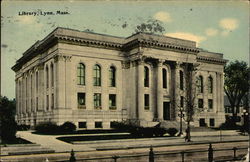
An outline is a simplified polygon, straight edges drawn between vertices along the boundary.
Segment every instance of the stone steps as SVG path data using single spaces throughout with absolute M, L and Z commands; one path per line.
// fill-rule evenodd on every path
M 28 145 L 24 145 L 18 146 L 19 145 L 11 146 L 1 147 L 1 155 L 20 155 L 33 154 L 50 153 L 54 153 L 55 151 L 51 149 L 43 147 L 39 145 L 32 145 L 26 144 Z

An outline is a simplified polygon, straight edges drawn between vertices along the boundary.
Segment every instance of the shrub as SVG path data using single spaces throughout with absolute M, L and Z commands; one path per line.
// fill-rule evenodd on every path
M 155 127 L 154 128 L 154 135 L 158 137 L 160 136 L 161 137 L 167 132 L 165 128 Z
M 60 127 L 54 123 L 52 122 L 45 122 L 38 124 L 35 128 L 36 132 L 41 133 L 48 134 L 52 134 L 56 133 L 60 131 Z
M 30 125 L 20 124 L 22 125 L 18 125 L 17 128 L 17 130 L 21 131 L 28 130 L 30 129 Z
M 171 136 L 175 136 L 175 134 L 179 131 L 175 128 L 169 128 L 168 130 L 167 128 L 167 133 Z
M 68 121 L 66 122 L 60 126 L 60 131 L 66 133 L 70 133 L 75 131 L 76 129 L 76 125 L 71 122 Z

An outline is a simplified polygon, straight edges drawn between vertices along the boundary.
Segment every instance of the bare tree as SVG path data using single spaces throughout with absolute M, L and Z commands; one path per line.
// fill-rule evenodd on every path
M 197 81 L 196 74 L 198 70 L 198 66 L 200 65 L 195 64 L 185 63 L 181 66 L 183 69 L 183 76 L 180 76 L 180 82 L 182 82 L 184 83 L 180 83 L 179 88 L 180 90 L 180 94 L 184 94 L 180 96 L 180 102 L 175 101 L 176 108 L 177 107 L 178 107 L 180 112 L 183 111 L 185 112 L 183 118 L 186 123 L 187 123 L 186 134 L 186 139 L 189 143 L 191 140 L 191 133 L 190 124 L 194 119 L 194 115 L 197 109 L 197 104 L 196 102 L 197 98 L 197 94 L 196 90 L 197 86 Z M 182 81 L 181 81 L 181 77 L 183 77 Z M 183 93 L 181 93 L 182 90 Z M 180 85 L 183 84 L 185 85 Z

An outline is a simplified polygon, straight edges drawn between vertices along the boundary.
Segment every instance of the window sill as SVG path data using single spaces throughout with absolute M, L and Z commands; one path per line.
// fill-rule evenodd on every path
M 94 107 L 95 110 L 102 110 L 102 107 Z
M 86 109 L 86 106 L 78 106 L 78 109 Z
M 113 107 L 109 107 L 109 110 L 117 110 L 116 106 L 111 106 Z

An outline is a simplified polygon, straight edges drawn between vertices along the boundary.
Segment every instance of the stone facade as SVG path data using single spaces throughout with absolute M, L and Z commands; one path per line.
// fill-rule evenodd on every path
M 204 121 L 209 126 L 219 126 L 225 119 L 223 95 L 223 68 L 226 62 L 223 58 L 223 54 L 213 53 L 197 48 L 195 42 L 191 41 L 156 35 L 143 33 L 138 33 L 126 38 L 84 32 L 62 28 L 57 28 L 42 40 L 37 42 L 28 49 L 12 68 L 16 73 L 16 96 L 17 104 L 16 119 L 19 124 L 35 125 L 41 122 L 50 121 L 60 124 L 69 121 L 74 123 L 80 128 L 94 129 L 95 128 L 110 128 L 112 121 L 130 120 L 137 122 L 141 125 L 149 126 L 151 122 L 170 121 L 179 121 L 178 113 L 181 106 L 185 108 L 186 104 L 180 106 L 181 100 L 187 96 L 185 87 L 191 84 L 196 84 L 197 77 L 201 77 L 202 92 L 197 92 L 198 90 L 195 85 L 192 94 L 195 94 L 195 114 L 192 124 L 196 126 L 203 125 Z M 186 66 L 196 66 L 198 69 L 192 72 L 192 83 L 186 82 L 185 77 L 188 72 Z

